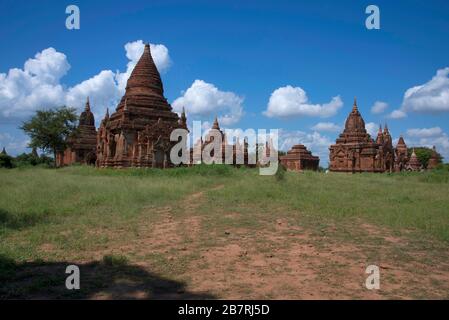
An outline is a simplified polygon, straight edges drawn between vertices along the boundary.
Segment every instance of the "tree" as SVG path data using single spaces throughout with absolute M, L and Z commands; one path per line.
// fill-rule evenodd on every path
M 423 147 L 416 147 L 414 148 L 408 148 L 408 156 L 410 157 L 414 149 L 417 157 L 424 168 L 427 168 L 428 162 L 431 157 L 433 152 L 433 148 Z M 439 161 L 439 163 L 442 163 L 442 157 L 438 152 L 437 154 Z
M 24 122 L 20 128 L 31 138 L 31 142 L 29 143 L 29 147 L 42 149 L 46 153 L 52 153 L 54 157 L 54 166 L 56 166 L 56 156 L 58 152 L 61 152 L 67 148 L 67 142 L 69 137 L 75 134 L 77 122 L 78 118 L 74 108 L 69 108 L 64 106 L 56 109 L 42 110 L 37 111 L 35 115 L 28 121 Z

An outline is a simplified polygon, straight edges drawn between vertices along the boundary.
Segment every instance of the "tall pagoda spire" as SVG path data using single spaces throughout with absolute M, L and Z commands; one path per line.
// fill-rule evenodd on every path
M 90 107 L 89 96 L 87 96 L 87 98 L 85 106 L 85 111 L 90 111 L 91 110 Z
M 357 100 L 356 95 L 354 98 L 353 108 L 353 112 L 354 112 L 358 111 Z
M 91 111 L 89 99 L 89 97 L 87 97 L 85 106 L 85 110 L 80 114 L 79 123 L 79 125 L 88 126 L 93 126 L 95 125 L 95 121 L 93 113 Z
M 146 42 L 143 53 L 133 70 L 127 82 L 126 91 L 126 95 L 154 95 L 163 96 L 163 86 L 159 72 L 157 68 L 151 55 L 150 45 Z

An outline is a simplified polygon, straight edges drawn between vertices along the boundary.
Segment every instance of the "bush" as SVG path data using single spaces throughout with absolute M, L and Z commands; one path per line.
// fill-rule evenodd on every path
M 128 260 L 125 256 L 117 255 L 105 255 L 103 258 L 103 263 L 108 266 L 123 266 L 127 265 L 128 261 Z
M 0 156 L 0 168 L 7 168 L 9 169 L 14 167 L 13 158 L 10 156 L 6 154 L 1 153 Z
M 14 162 L 15 166 L 19 167 L 30 166 L 52 166 L 53 164 L 53 158 L 44 155 L 38 156 L 32 153 L 26 154 L 28 153 L 21 153 L 23 154 L 17 156 L 14 160 Z

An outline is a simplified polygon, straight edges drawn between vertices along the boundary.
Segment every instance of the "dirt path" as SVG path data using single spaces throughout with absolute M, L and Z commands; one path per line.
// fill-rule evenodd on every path
M 396 261 L 390 247 L 401 248 L 401 243 L 406 243 L 405 239 L 394 237 L 385 230 L 366 224 L 362 226 L 371 235 L 385 240 L 381 246 L 371 246 L 365 243 L 357 244 L 332 239 L 332 232 L 323 237 L 317 237 L 307 230 L 291 224 L 287 219 L 281 218 L 277 219 L 274 226 L 267 225 L 265 229 L 255 231 L 242 228 L 221 230 L 215 233 L 206 230 L 202 224 L 204 216 L 198 214 L 198 209 L 205 200 L 204 191 L 188 196 L 181 205 L 185 211 L 182 219 L 175 219 L 169 215 L 153 226 L 152 242 L 162 247 L 181 248 L 170 259 L 179 260 L 182 255 L 195 254 L 197 258 L 190 260 L 183 276 L 189 279 L 187 289 L 192 292 L 208 292 L 219 298 L 244 299 L 375 299 L 398 298 L 403 299 L 419 297 L 438 298 L 447 297 L 449 286 L 449 265 L 447 260 L 438 265 L 429 265 L 421 262 L 426 257 L 419 257 L 420 252 L 412 261 Z M 369 290 L 365 288 L 366 267 L 371 264 L 377 264 L 381 271 L 381 290 Z M 205 246 L 203 240 L 205 235 L 215 240 L 215 246 Z M 238 214 L 230 213 L 226 217 L 238 219 Z
M 84 284 L 93 289 L 84 292 L 83 298 L 101 299 L 120 298 L 143 299 L 147 298 L 208 299 L 213 298 L 236 299 L 372 299 L 449 298 L 449 259 L 447 254 L 437 256 L 404 238 L 397 237 L 387 230 L 363 222 L 359 226 L 363 236 L 359 238 L 341 236 L 345 233 L 337 228 L 325 228 L 319 232 L 310 226 L 300 225 L 281 212 L 273 220 L 261 221 L 257 228 L 240 225 L 243 213 L 231 212 L 221 208 L 222 213 L 205 213 L 200 209 L 208 201 L 206 191 L 191 194 L 174 207 L 153 208 L 144 214 L 137 227 L 135 236 L 124 243 L 119 235 L 111 234 L 107 248 L 85 253 L 86 259 L 74 262 L 83 266 Z M 26 266 L 14 287 L 19 287 L 39 270 L 40 275 L 62 273 L 62 265 L 51 264 L 43 266 Z M 381 290 L 369 290 L 365 288 L 366 268 L 370 264 L 379 265 Z M 105 255 L 128 257 L 127 265 L 107 265 L 94 261 L 101 261 Z M 58 286 L 56 291 L 23 294 L 29 298 L 53 298 L 67 293 Z M 223 216 L 230 224 L 222 226 L 214 220 Z M 46 252 L 54 250 L 51 245 L 41 247 Z M 224 186 L 217 186 L 216 191 Z

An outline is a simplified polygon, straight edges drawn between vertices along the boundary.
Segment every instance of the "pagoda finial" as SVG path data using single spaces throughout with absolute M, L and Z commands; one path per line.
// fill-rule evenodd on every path
M 89 96 L 87 96 L 87 98 L 85 106 L 85 111 L 90 111 L 90 107 Z
M 378 134 L 382 134 L 382 126 L 380 123 L 379 126 Z
M 7 153 L 5 148 L 4 146 L 0 154 L 5 155 L 7 155 Z
M 220 129 L 217 116 L 215 116 L 215 119 L 213 124 L 212 129 L 218 130 Z
M 109 119 L 109 108 L 107 107 L 105 118 L 105 119 Z
M 187 128 L 187 121 L 185 111 L 185 109 L 183 105 L 181 115 L 179 119 L 178 123 L 185 128 Z
M 358 111 L 357 103 L 357 99 L 355 95 L 354 100 L 353 107 L 353 111 Z

